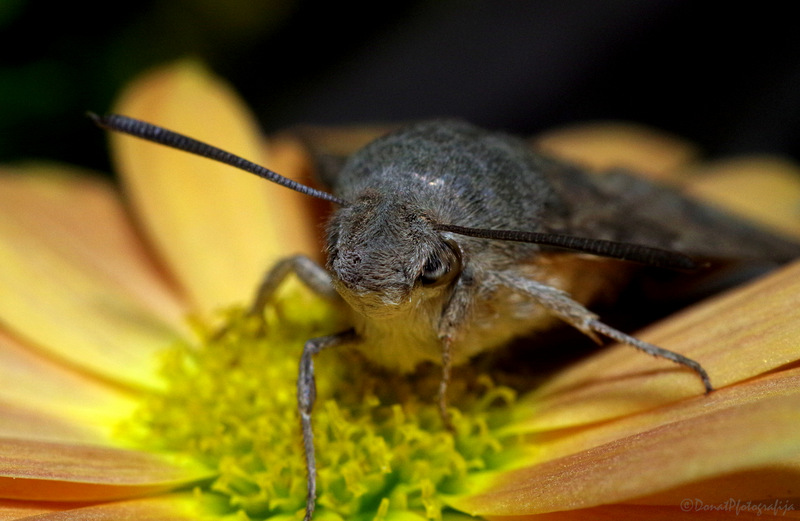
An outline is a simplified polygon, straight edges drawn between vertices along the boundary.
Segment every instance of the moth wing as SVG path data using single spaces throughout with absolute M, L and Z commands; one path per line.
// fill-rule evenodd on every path
M 800 243 L 763 229 L 743 219 L 688 197 L 675 188 L 660 185 L 624 171 L 612 171 L 600 174 L 589 174 L 575 167 L 553 162 L 546 173 L 552 185 L 565 205 L 565 214 L 560 232 L 579 236 L 645 245 L 676 251 L 707 260 L 763 261 L 781 263 L 800 257 Z

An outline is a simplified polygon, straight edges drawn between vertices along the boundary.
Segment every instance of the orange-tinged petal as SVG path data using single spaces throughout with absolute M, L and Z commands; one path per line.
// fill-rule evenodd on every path
M 704 485 L 707 480 L 717 486 L 721 477 L 762 470 L 771 476 L 780 471 L 772 482 L 751 482 L 749 488 L 740 483 L 732 492 L 748 495 L 739 499 L 747 500 L 771 497 L 791 498 L 800 496 L 800 437 L 796 436 L 800 413 L 800 392 L 784 388 L 782 392 L 748 403 L 734 403 L 730 406 L 684 420 L 658 425 L 649 430 L 617 439 L 592 448 L 499 476 L 496 483 L 483 492 L 456 502 L 457 507 L 476 515 L 521 515 L 592 507 L 600 505 L 636 501 L 657 503 L 673 490 L 694 491 L 703 501 L 718 501 L 729 492 Z
M 37 515 L 55 512 L 71 508 L 75 508 L 76 504 L 67 502 L 32 502 L 0 499 L 0 521 L 8 521 L 31 518 Z
M 0 438 L 0 496 L 9 499 L 65 501 L 99 501 L 134 497 L 165 491 L 210 477 L 207 471 L 188 461 L 173 461 L 164 456 L 144 452 L 89 445 L 27 440 L 15 438 Z
M 0 330 L 0 419 L 0 435 L 30 439 L 44 439 L 56 441 L 91 441 L 95 443 L 110 441 L 117 424 L 123 419 L 130 416 L 138 403 L 129 393 L 59 363 L 28 346 L 23 346 Z
M 157 521 L 197 521 L 208 518 L 198 512 L 190 494 L 167 494 L 154 497 L 84 506 L 78 504 L 52 503 L 53 508 L 47 509 L 47 504 L 36 503 L 28 508 L 23 504 L 12 502 L 4 503 L 0 501 L 0 520 L 25 519 L 40 521 Z M 15 517 L 10 516 L 20 514 Z
M 0 316 L 8 329 L 68 364 L 109 379 L 137 386 L 157 386 L 155 353 L 175 339 L 180 307 L 151 266 L 112 189 L 106 182 L 60 168 L 25 168 L 26 175 L 3 175 L 0 179 Z
M 754 282 L 692 307 L 638 333 L 638 338 L 694 358 L 706 368 L 715 387 L 720 388 L 755 376 L 796 361 L 800 358 L 797 340 L 800 336 L 800 263 L 793 263 Z M 531 431 L 547 430 L 591 423 L 649 409 L 702 393 L 702 387 L 694 373 L 673 363 L 648 357 L 625 345 L 616 345 L 566 369 L 518 403 L 519 429 Z
M 581 428 L 567 429 L 550 433 L 543 433 L 534 437 L 535 451 L 533 458 L 539 463 L 582 451 L 622 438 L 640 433 L 656 426 L 694 418 L 727 408 L 753 404 L 768 398 L 800 395 L 800 369 L 795 368 L 765 375 L 741 384 L 730 386 L 707 395 L 701 395 L 638 414 L 629 415 L 614 421 L 606 422 Z
M 153 240 L 200 311 L 209 312 L 222 306 L 248 301 L 267 269 L 279 258 L 296 253 L 317 254 L 319 250 L 315 243 L 315 226 L 310 217 L 310 198 L 215 162 L 125 136 L 116 134 L 111 136 L 114 156 L 136 208 Z M 300 165 L 276 165 L 269 153 L 264 154 L 256 122 L 230 88 L 195 62 L 184 62 L 155 71 L 133 83 L 115 107 L 117 112 L 149 121 L 205 141 L 268 167 L 283 169 L 280 173 L 288 177 L 299 175 Z
M 177 325 L 183 325 L 186 309 L 147 251 L 124 208 L 123 201 L 114 186 L 94 173 L 79 168 L 58 164 L 30 163 L 0 170 L 4 175 L 0 179 L 0 207 L 4 220 L 10 220 L 30 234 L 44 238 L 55 248 L 60 248 L 95 269 L 96 277 L 109 279 L 142 302 L 153 313 Z
M 698 155 L 697 149 L 685 140 L 651 128 L 636 124 L 619 122 L 588 123 L 551 130 L 534 139 L 533 143 L 536 148 L 544 152 L 591 168 L 599 171 L 617 168 L 629 169 L 655 179 L 668 179 L 674 176 L 676 169 L 696 159 Z
M 72 419 L 12 403 L 6 403 L 0 399 L 0 417 L 2 421 L 0 427 L 0 436 L 11 437 L 20 437 L 55 441 L 93 443 L 103 443 L 108 440 L 107 436 L 96 427 L 81 425 Z

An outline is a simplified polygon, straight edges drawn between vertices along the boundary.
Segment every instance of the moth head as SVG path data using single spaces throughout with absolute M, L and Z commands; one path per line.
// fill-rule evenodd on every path
M 367 190 L 354 201 L 336 212 L 328 225 L 328 267 L 338 291 L 355 309 L 364 315 L 378 317 L 404 312 L 432 299 L 443 296 L 456 282 L 462 270 L 464 261 L 461 250 L 456 242 L 443 236 L 423 210 L 405 198 L 393 197 Z

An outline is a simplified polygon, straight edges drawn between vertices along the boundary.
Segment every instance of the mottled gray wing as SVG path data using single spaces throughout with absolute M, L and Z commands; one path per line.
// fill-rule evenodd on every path
M 744 220 L 687 197 L 676 190 L 621 171 L 614 171 L 601 174 L 590 174 L 554 160 L 547 169 L 547 175 L 566 206 L 566 216 L 561 233 L 658 247 L 712 260 L 758 260 L 782 263 L 800 257 L 800 244 L 762 229 Z

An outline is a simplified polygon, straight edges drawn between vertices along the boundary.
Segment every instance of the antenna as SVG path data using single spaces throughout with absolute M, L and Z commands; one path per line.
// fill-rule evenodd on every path
M 184 135 L 144 121 L 117 114 L 102 116 L 89 112 L 88 115 L 96 124 L 102 128 L 123 133 L 172 148 L 208 158 L 248 172 L 298 192 L 344 206 L 349 205 L 346 201 L 326 192 L 312 188 L 285 177 L 275 172 L 236 155 L 211 145 Z
M 436 229 L 473 237 L 500 240 L 538 244 L 558 247 L 611 258 L 640 263 L 656 267 L 690 271 L 698 269 L 700 265 L 692 258 L 682 253 L 641 245 L 547 233 L 475 228 L 446 224 L 434 224 Z

